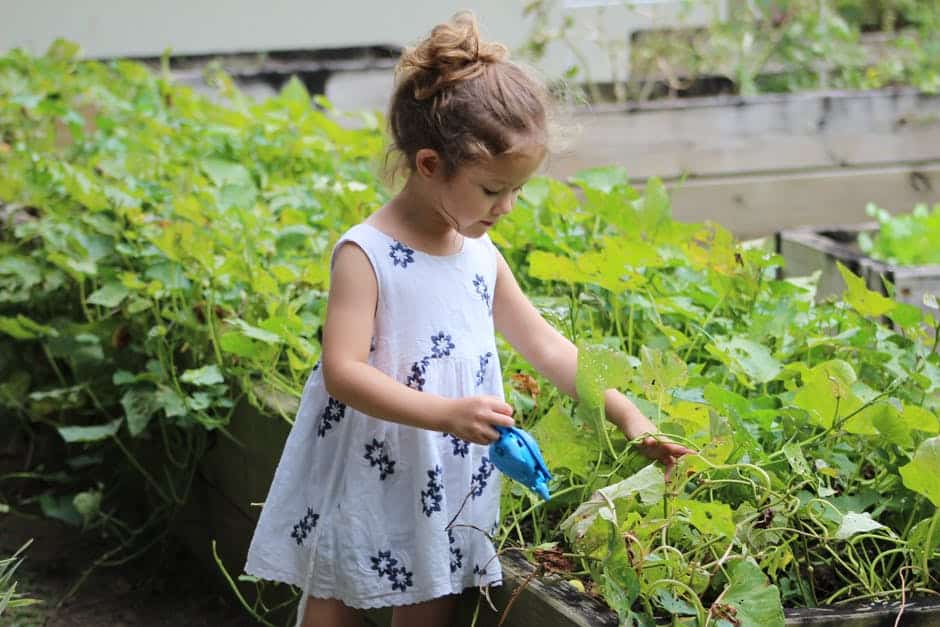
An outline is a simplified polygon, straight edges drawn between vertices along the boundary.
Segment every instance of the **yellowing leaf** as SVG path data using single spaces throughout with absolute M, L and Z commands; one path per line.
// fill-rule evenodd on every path
M 839 271 L 848 288 L 843 296 L 848 303 L 862 315 L 874 317 L 882 316 L 895 309 L 897 305 L 896 302 L 878 293 L 868 289 L 863 279 L 854 274 L 839 262 L 836 262 Z

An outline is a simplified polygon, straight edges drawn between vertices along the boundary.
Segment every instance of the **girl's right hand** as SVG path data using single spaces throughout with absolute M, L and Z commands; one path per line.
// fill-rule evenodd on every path
M 500 435 L 494 426 L 514 427 L 514 421 L 511 416 L 513 412 L 513 407 L 495 396 L 471 396 L 452 400 L 450 410 L 444 426 L 446 431 L 464 440 L 478 444 L 487 445 L 499 439 Z

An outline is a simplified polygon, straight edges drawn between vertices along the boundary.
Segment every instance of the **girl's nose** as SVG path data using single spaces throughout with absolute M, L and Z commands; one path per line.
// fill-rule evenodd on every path
M 515 194 L 510 194 L 502 197 L 494 206 L 492 212 L 495 215 L 502 215 L 507 214 L 512 210 L 515 198 Z

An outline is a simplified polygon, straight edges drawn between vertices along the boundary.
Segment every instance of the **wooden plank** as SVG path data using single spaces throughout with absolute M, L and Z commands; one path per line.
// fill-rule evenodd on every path
M 940 160 L 914 168 L 906 166 L 833 170 L 772 176 L 743 176 L 694 181 L 669 185 L 674 217 L 684 221 L 712 220 L 728 227 L 740 237 L 747 238 L 764 236 L 781 230 L 800 226 L 838 223 L 857 224 L 871 219 L 865 212 L 866 203 L 873 202 L 890 211 L 907 213 L 918 203 L 934 204 L 940 201 Z
M 216 432 L 213 444 L 204 457 L 199 470 L 205 478 L 215 486 L 244 514 L 256 521 L 261 509 L 249 504 L 263 502 L 267 495 L 278 462 L 291 426 L 283 419 L 276 415 L 261 412 L 246 402 L 242 402 L 235 410 L 228 430 L 242 445 L 238 444 Z
M 782 276 L 805 276 L 819 270 L 821 274 L 816 295 L 817 300 L 842 294 L 846 287 L 836 265 L 837 260 L 864 279 L 868 288 L 887 295 L 884 278 L 894 285 L 896 300 L 916 306 L 934 317 L 940 317 L 937 311 L 929 308 L 922 302 L 925 293 L 940 294 L 940 265 L 927 265 L 912 267 L 900 266 L 872 259 L 859 250 L 856 244 L 859 233 L 877 231 L 877 221 L 854 225 L 805 227 L 780 231 L 776 236 L 776 249 L 787 260 Z
M 654 175 L 666 179 L 721 175 L 748 174 L 813 169 L 911 163 L 940 159 L 940 98 L 902 89 L 870 92 L 825 92 L 747 97 L 721 97 L 658 102 L 634 108 L 607 106 L 578 109 L 572 117 L 576 127 L 570 149 L 552 157 L 548 173 L 563 178 L 581 169 L 614 164 L 623 166 L 633 178 L 644 179 Z

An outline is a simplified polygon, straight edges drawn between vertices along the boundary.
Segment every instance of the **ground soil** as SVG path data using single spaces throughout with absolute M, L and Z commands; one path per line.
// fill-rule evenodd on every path
M 42 601 L 39 605 L 8 610 L 0 617 L 0 624 L 11 627 L 111 627 L 216 626 L 239 627 L 257 624 L 240 608 L 232 593 L 212 587 L 215 578 L 206 576 L 191 556 L 171 542 L 154 550 L 137 561 L 115 568 L 101 568 L 91 574 L 72 597 L 62 602 L 63 597 L 93 560 L 107 550 L 107 546 L 96 538 L 82 535 L 76 528 L 45 518 L 31 519 L 12 514 L 0 514 L 0 555 L 10 556 L 29 539 L 33 540 L 16 574 L 17 590 Z

